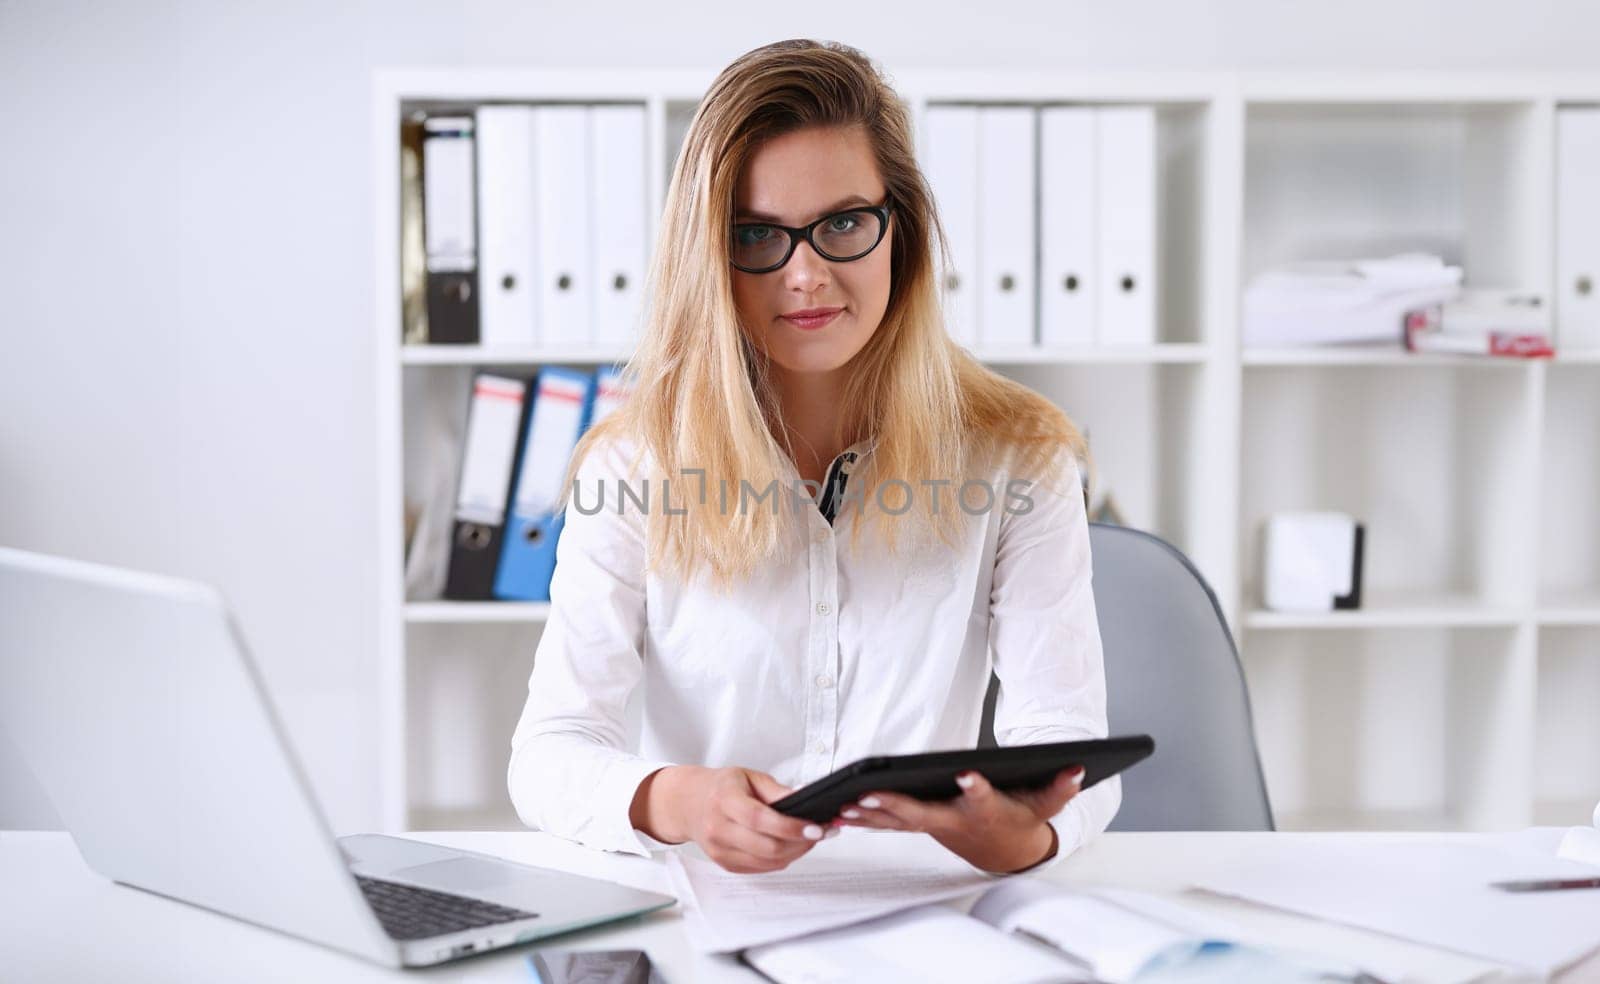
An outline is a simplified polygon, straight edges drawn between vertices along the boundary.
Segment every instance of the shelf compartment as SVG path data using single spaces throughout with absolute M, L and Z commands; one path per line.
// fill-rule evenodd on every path
M 1550 282 L 1552 266 L 1550 105 L 1535 100 L 1464 102 L 1280 102 L 1247 104 L 1241 275 L 1245 284 L 1258 273 L 1290 262 L 1377 256 L 1426 250 L 1463 267 L 1467 286 L 1515 288 L 1543 287 Z
M 1600 796 L 1600 701 L 1600 624 L 1583 627 L 1549 627 L 1539 630 L 1536 754 L 1533 761 L 1535 810 L 1541 821 L 1566 825 L 1589 823 Z
M 1600 501 L 1600 367 L 1555 365 L 1546 372 L 1543 415 L 1538 586 L 1540 609 L 1571 613 L 1600 612 L 1600 510 L 1595 507 Z
M 1345 632 L 1289 631 L 1247 634 L 1243 655 L 1259 746 L 1273 806 L 1285 829 L 1508 829 L 1526 825 L 1526 797 L 1517 794 L 1531 742 L 1533 683 L 1522 630 L 1502 628 L 1382 628 Z
M 458 829 L 486 818 L 515 821 L 506 782 L 511 737 L 523 706 L 541 627 L 536 625 L 489 625 L 411 624 L 405 632 L 407 691 L 407 786 L 408 820 Z
M 1060 406 L 1087 437 L 1092 458 L 1093 500 L 1096 507 L 1107 493 L 1113 498 L 1128 525 L 1152 531 L 1192 554 L 1194 536 L 1201 526 L 1199 510 L 1205 501 L 1195 469 L 1205 464 L 1195 450 L 1205 445 L 1200 432 L 1205 415 L 1193 412 L 1207 370 L 1199 365 L 1116 364 L 1093 366 L 1021 364 L 996 367 L 1008 376 L 1029 386 Z
M 406 561 L 404 618 L 409 622 L 527 621 L 541 619 L 537 609 L 492 603 L 469 607 L 442 600 L 447 574 L 450 538 L 473 380 L 477 366 L 471 365 L 408 366 L 402 370 L 402 409 L 401 414 L 403 507 L 414 526 Z M 502 367 L 496 370 L 511 377 L 531 378 L 534 370 L 518 367 Z
M 1338 511 L 1352 515 L 1365 526 L 1363 594 L 1381 608 L 1384 598 L 1421 598 L 1424 613 L 1443 598 L 1442 625 L 1505 621 L 1504 612 L 1529 607 L 1529 558 L 1535 522 L 1523 497 L 1534 454 L 1530 438 L 1536 423 L 1534 374 L 1489 372 L 1449 367 L 1422 367 L 1403 373 L 1368 367 L 1273 367 L 1254 370 L 1243 377 L 1239 549 L 1247 606 L 1261 606 L 1261 533 L 1267 517 L 1282 511 Z M 1462 611 L 1474 602 L 1484 610 L 1480 617 Z

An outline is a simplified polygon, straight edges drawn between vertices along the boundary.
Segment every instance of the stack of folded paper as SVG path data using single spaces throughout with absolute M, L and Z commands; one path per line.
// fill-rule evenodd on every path
M 1255 277 L 1244 292 L 1242 341 L 1249 347 L 1298 346 L 1342 343 L 1399 342 L 1407 312 L 1451 301 L 1460 293 L 1461 267 L 1446 265 L 1439 256 L 1411 252 L 1390 257 L 1302 263 L 1267 271 Z

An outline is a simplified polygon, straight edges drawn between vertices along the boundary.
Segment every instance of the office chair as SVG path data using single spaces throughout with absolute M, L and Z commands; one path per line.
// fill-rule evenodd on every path
M 1181 552 L 1155 535 L 1124 527 L 1090 523 L 1094 594 L 1104 654 L 1110 734 L 1147 733 L 1155 737 L 1156 754 L 1122 775 L 1122 804 L 1109 829 L 1116 831 L 1191 830 L 1274 830 L 1274 824 L 1256 747 L 1247 689 L 1235 646 L 1215 596 L 1201 575 Z M 994 743 L 992 728 L 998 681 L 992 677 L 982 720 L 980 745 Z

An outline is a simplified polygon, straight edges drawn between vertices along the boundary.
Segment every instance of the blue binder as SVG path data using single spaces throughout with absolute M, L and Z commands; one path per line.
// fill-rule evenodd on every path
M 550 584 L 556 561 L 556 547 L 564 519 L 561 505 L 567 491 L 562 484 L 573 451 L 588 422 L 595 394 L 595 378 L 591 374 L 561 367 L 545 367 L 538 373 L 528 411 L 530 418 L 527 425 L 494 588 L 494 597 L 505 600 L 548 601 Z

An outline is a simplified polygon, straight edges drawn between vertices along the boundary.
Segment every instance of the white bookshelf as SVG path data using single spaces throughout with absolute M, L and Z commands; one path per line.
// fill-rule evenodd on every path
M 1524 613 L 1519 608 L 1489 605 L 1470 595 L 1456 594 L 1418 595 L 1373 593 L 1364 593 L 1361 609 L 1323 613 L 1287 613 L 1253 608 L 1244 614 L 1243 623 L 1248 630 L 1272 630 L 1396 628 L 1514 627 L 1525 619 Z
M 539 349 L 486 347 L 473 345 L 434 345 L 410 344 L 402 346 L 401 363 L 407 366 L 448 366 L 465 367 L 486 366 L 526 367 L 544 364 L 581 364 L 594 365 L 626 361 L 629 350 L 605 348 L 553 348 Z
M 466 602 L 442 601 L 414 601 L 404 604 L 404 615 L 406 622 L 413 625 L 451 623 L 459 624 L 520 623 L 540 624 L 549 616 L 549 602 Z
M 1033 347 L 1010 349 L 982 349 L 974 353 L 980 360 L 994 367 L 1029 365 L 1109 365 L 1200 364 L 1209 357 L 1208 347 L 1198 343 L 1159 343 L 1151 346 L 1089 347 Z
M 981 360 L 1053 398 L 1091 435 L 1098 489 L 1110 491 L 1129 522 L 1169 538 L 1193 559 L 1218 593 L 1243 654 L 1273 806 L 1285 828 L 1493 829 L 1583 819 L 1600 790 L 1600 495 L 1600 351 L 1563 351 L 1553 360 L 1531 362 L 1403 353 L 1396 345 L 1303 350 L 1240 347 L 1241 287 L 1265 266 L 1293 259 L 1429 248 L 1466 267 L 1468 285 L 1554 289 L 1554 123 L 1562 106 L 1600 103 L 1600 76 L 1473 73 L 1420 75 L 1359 73 L 1165 74 L 894 71 L 919 123 L 930 103 L 1139 104 L 1156 108 L 1161 222 L 1157 344 L 1125 348 L 979 350 Z M 651 216 L 658 215 L 675 151 L 714 68 L 703 71 L 547 71 L 423 70 L 379 73 L 374 88 L 378 372 L 377 511 L 383 553 L 380 619 L 384 822 L 391 828 L 515 826 L 503 784 L 509 741 L 548 605 L 406 599 L 403 578 L 402 504 L 427 468 L 451 468 L 435 437 L 464 415 L 470 373 L 479 366 L 530 372 L 542 363 L 587 366 L 626 360 L 627 351 L 494 349 L 400 344 L 398 128 L 408 103 L 631 101 L 647 107 Z M 1261 519 L 1277 510 L 1327 508 L 1355 513 L 1368 527 L 1363 609 L 1319 615 L 1278 614 L 1260 608 L 1258 540 Z

